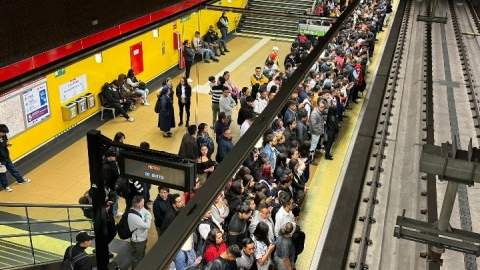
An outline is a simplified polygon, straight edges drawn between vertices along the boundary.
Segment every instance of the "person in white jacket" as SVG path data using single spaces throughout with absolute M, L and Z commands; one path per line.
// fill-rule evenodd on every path
M 131 248 L 132 270 L 136 268 L 136 267 L 145 256 L 146 245 L 147 241 L 148 231 L 151 225 L 152 217 L 151 213 L 144 208 L 144 198 L 142 195 L 138 195 L 133 198 L 133 207 L 129 210 L 128 219 L 128 223 L 130 231 L 132 231 L 131 244 Z
M 129 69 L 128 73 L 127 74 L 127 78 L 126 82 L 128 86 L 132 88 L 135 92 L 142 95 L 142 101 L 143 105 L 148 106 L 150 106 L 147 99 L 149 92 L 148 88 L 142 89 L 139 88 L 141 81 L 137 80 L 133 69 Z

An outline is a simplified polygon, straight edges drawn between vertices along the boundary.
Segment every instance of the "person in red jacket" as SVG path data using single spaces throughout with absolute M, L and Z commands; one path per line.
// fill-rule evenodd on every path
M 227 246 L 223 239 L 223 234 L 220 230 L 216 229 L 212 229 L 209 233 L 206 240 L 206 246 L 204 254 L 204 258 L 207 263 L 208 263 L 212 261 L 218 257 L 224 252 L 227 251 Z

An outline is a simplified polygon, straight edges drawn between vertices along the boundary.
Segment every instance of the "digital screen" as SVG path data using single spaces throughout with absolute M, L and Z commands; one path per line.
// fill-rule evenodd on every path
M 147 162 L 135 160 L 125 157 L 124 160 L 124 170 L 126 175 L 134 176 L 148 179 L 159 182 L 158 185 L 162 185 L 162 183 L 166 183 L 177 186 L 181 187 L 185 187 L 185 172 L 184 170 L 152 164 Z

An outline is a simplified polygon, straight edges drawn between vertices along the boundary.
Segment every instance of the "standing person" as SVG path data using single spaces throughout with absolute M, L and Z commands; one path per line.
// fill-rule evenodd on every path
M 182 197 L 178 194 L 172 194 L 169 199 L 169 203 L 170 207 L 168 212 L 166 213 L 162 223 L 161 229 L 164 233 L 166 230 L 170 225 L 179 213 L 184 207 L 184 202 Z
M 339 131 L 340 131 L 340 127 L 338 119 L 336 115 L 337 108 L 335 106 L 331 106 L 328 110 L 327 115 L 326 126 L 327 140 L 325 152 L 325 158 L 329 160 L 333 160 L 333 156 L 331 154 L 331 148 Z
M 190 83 L 194 82 L 193 81 L 190 77 L 190 71 L 193 64 L 195 53 L 195 51 L 190 47 L 189 40 L 185 40 L 183 44 L 184 46 L 183 50 L 183 54 L 185 61 L 185 70 L 186 68 L 185 78 L 187 78 L 187 82 Z
M 231 91 L 231 95 L 233 99 L 234 99 L 236 104 L 238 103 L 238 98 L 240 98 L 240 94 L 238 88 L 235 84 L 235 82 L 231 79 L 231 75 L 229 71 L 224 71 L 224 75 L 223 76 L 225 80 L 225 82 L 224 86 L 225 86 Z
M 222 40 L 226 41 L 227 36 L 228 34 L 229 20 L 227 16 L 226 12 L 223 12 L 221 17 L 219 19 L 219 24 L 216 26 L 220 26 L 219 29 L 221 33 L 222 37 Z
M 228 247 L 227 251 L 221 253 L 219 257 L 214 260 L 210 266 L 209 270 L 237 270 L 236 261 L 237 258 L 241 257 L 241 251 L 238 245 L 235 244 Z
M 194 160 L 197 158 L 198 154 L 198 148 L 196 142 L 197 126 L 195 125 L 191 125 L 187 127 L 188 132 L 183 136 L 181 143 L 178 155 L 181 157 L 188 159 Z
M 221 230 L 215 228 L 211 230 L 210 231 L 206 239 L 206 247 L 203 255 L 206 262 L 209 263 L 216 259 L 219 255 L 227 250 L 227 246 L 223 239 L 223 234 Z
M 199 124 L 196 142 L 199 150 L 202 145 L 204 145 L 208 148 L 208 152 L 207 157 L 210 158 L 213 153 L 215 149 L 214 143 L 212 138 L 209 136 L 208 131 L 208 126 L 206 123 L 203 123 Z
M 258 96 L 254 102 L 254 112 L 257 116 L 261 114 L 268 104 L 267 96 L 268 94 L 265 88 L 261 88 L 259 91 L 260 95 Z
M 218 146 L 216 158 L 216 162 L 219 163 L 225 158 L 233 147 L 232 136 L 232 132 L 230 128 L 231 127 L 225 127 L 221 136 L 219 136 L 218 141 Z
M 219 100 L 219 102 L 220 112 L 224 112 L 228 119 L 227 123 L 230 125 L 231 120 L 233 112 L 233 108 L 237 105 L 236 104 L 235 100 L 231 97 L 231 92 L 228 88 L 224 86 L 222 90 L 222 95 Z
M 252 114 L 254 114 L 254 103 L 255 99 L 251 96 L 250 95 L 245 98 L 245 102 L 243 103 L 241 103 L 241 107 L 238 113 L 237 119 L 237 123 L 240 127 L 242 125 L 247 117 L 248 116 Z
M 111 190 L 115 190 L 115 186 L 116 182 L 119 177 L 119 171 L 116 159 L 118 155 L 114 150 L 110 149 L 104 154 L 103 160 L 103 170 L 102 170 L 105 186 Z M 119 197 L 115 192 L 115 202 L 112 207 L 113 215 L 117 217 L 122 217 L 123 213 L 118 211 L 118 201 Z
M 210 174 L 214 172 L 215 166 L 215 162 L 211 160 L 208 154 L 209 152 L 207 145 L 203 144 L 199 146 L 200 150 L 200 154 L 198 158 L 197 159 L 197 176 L 199 180 L 200 185 L 203 185 Z
M 24 179 L 22 175 L 16 169 L 10 158 L 8 147 L 13 146 L 9 142 L 8 138 L 6 134 L 10 132 L 8 128 L 5 124 L 0 124 L 0 169 L 4 166 L 6 170 L 5 174 L 0 172 L 0 182 L 4 190 L 8 192 L 12 192 L 13 191 L 8 184 L 6 172 L 10 172 L 11 175 L 17 180 L 18 184 L 30 183 L 32 181 L 29 179 Z
M 176 95 L 178 99 L 179 111 L 180 121 L 178 125 L 178 126 L 182 126 L 183 124 L 183 113 L 185 107 L 186 115 L 186 126 L 189 126 L 190 112 L 191 100 L 192 90 L 191 86 L 187 83 L 186 77 L 182 77 L 179 83 L 176 88 Z
M 66 264 L 73 266 L 73 270 L 90 270 L 96 266 L 94 260 L 85 252 L 86 248 L 90 247 L 91 243 L 95 236 L 88 233 L 84 231 L 82 231 L 77 234 L 76 239 L 76 244 L 71 246 L 67 248 L 65 252 L 63 261 L 63 265 L 66 266 Z
M 131 242 L 131 250 L 132 270 L 134 270 L 140 262 L 144 257 L 146 248 L 147 241 L 148 231 L 151 225 L 151 221 L 152 217 L 149 211 L 145 210 L 144 205 L 145 202 L 143 196 L 135 196 L 132 202 L 133 206 L 129 211 L 128 218 L 128 222 L 129 228 L 132 233 Z
M 133 69 L 129 69 L 127 74 L 127 78 L 126 82 L 134 91 L 142 96 L 142 101 L 143 105 L 148 106 L 150 106 L 147 99 L 149 92 L 150 91 L 146 88 L 146 84 L 138 80 L 135 76 L 134 71 Z
M 172 100 L 170 96 L 170 89 L 167 87 L 163 87 L 158 97 L 160 101 L 161 106 L 158 121 L 158 126 L 163 133 L 163 137 L 171 137 L 172 135 L 170 129 L 175 127 L 174 111 L 173 104 Z
M 237 212 L 232 218 L 229 224 L 228 229 L 227 242 L 230 246 L 234 244 L 241 245 L 243 239 L 248 238 L 248 229 L 247 222 L 251 217 L 251 210 L 246 203 L 242 203 L 236 208 Z
M 294 226 L 290 221 L 282 226 L 279 232 L 279 236 L 276 243 L 276 248 L 274 256 L 274 260 L 275 264 L 277 270 L 295 270 L 295 247 L 292 241 L 292 234 L 294 230 Z
M 254 241 L 250 238 L 244 238 L 242 242 L 242 246 L 241 257 L 240 257 L 236 259 L 236 263 L 238 268 L 243 267 L 248 270 L 252 268 L 252 267 L 255 262 L 255 257 L 253 256 L 256 249 L 256 247 Z
M 215 123 L 217 120 L 219 116 L 220 111 L 219 102 L 220 98 L 222 95 L 224 86 L 223 85 L 225 82 L 223 77 L 219 77 L 215 85 L 213 85 L 211 90 L 212 96 L 212 116 L 213 114 L 212 126 L 210 126 L 211 129 L 215 129 Z
M 265 222 L 261 221 L 257 225 L 253 233 L 253 238 L 256 247 L 255 252 L 255 257 L 257 265 L 257 270 L 266 270 L 270 269 L 272 263 L 271 258 L 271 253 L 274 251 L 275 247 L 274 243 L 270 241 L 269 236 L 268 238 L 269 232 L 269 226 Z
M 155 220 L 155 225 L 157 233 L 158 239 L 164 233 L 161 229 L 164 217 L 171 207 L 169 203 L 170 194 L 169 193 L 169 188 L 165 187 L 158 187 L 158 194 L 153 204 L 153 212 Z
M 149 183 L 142 182 L 142 185 L 144 190 L 144 194 L 145 202 L 148 204 L 146 205 L 153 203 L 153 202 L 150 198 L 150 194 L 151 184 Z M 150 145 L 149 143 L 144 141 L 140 143 L 140 148 L 148 150 L 149 148 L 150 150 Z
M 310 125 L 309 123 L 310 132 L 312 136 L 310 149 L 310 153 L 313 154 L 316 149 L 319 142 L 324 133 L 324 126 L 325 122 L 323 118 L 323 112 L 325 108 L 325 104 L 321 102 L 318 102 L 317 106 L 312 112 L 309 119 Z M 313 161 L 311 164 L 314 165 L 317 163 Z

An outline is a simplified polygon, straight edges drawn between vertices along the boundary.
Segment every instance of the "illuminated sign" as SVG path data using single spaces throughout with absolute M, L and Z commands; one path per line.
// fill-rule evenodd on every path
M 196 165 L 194 161 L 182 159 L 174 160 L 163 157 L 147 156 L 143 154 L 142 155 L 129 152 L 120 152 L 120 156 L 118 160 L 121 176 L 126 178 L 139 180 L 140 181 L 184 191 L 189 191 L 193 186 L 196 175 Z

